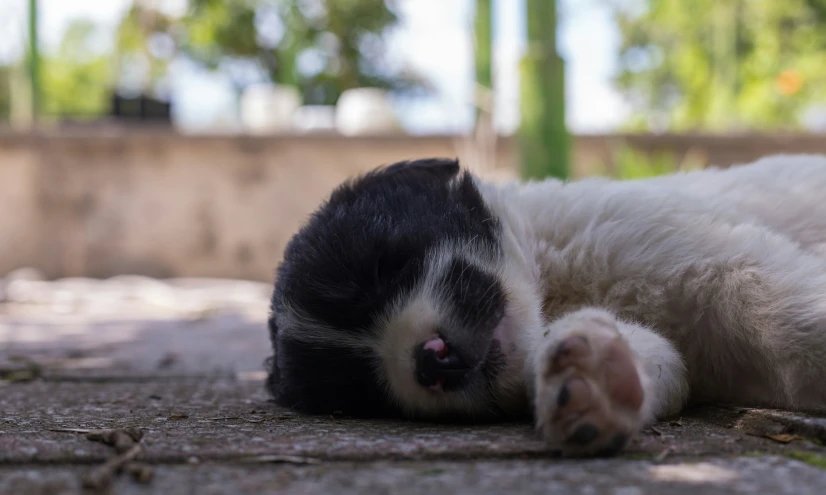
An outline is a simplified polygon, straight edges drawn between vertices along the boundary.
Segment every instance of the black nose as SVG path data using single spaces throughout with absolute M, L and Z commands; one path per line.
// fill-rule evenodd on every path
M 430 347 L 426 343 L 417 347 L 415 351 L 416 371 L 416 378 L 419 384 L 426 387 L 440 387 L 445 390 L 455 389 L 461 386 L 470 371 L 469 367 L 459 354 L 446 346 L 440 352 Z

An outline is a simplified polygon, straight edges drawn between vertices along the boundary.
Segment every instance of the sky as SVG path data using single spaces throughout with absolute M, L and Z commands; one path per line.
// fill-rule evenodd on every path
M 425 100 L 397 102 L 398 115 L 407 130 L 420 134 L 467 131 L 472 122 L 473 57 L 471 33 L 474 0 L 397 0 L 401 22 L 389 38 L 388 55 L 396 63 L 405 64 L 427 78 L 437 89 L 436 95 Z M 570 129 L 577 133 L 599 133 L 615 129 L 625 118 L 629 109 L 611 84 L 619 35 L 607 11 L 599 0 L 560 0 L 562 24 L 558 36 L 561 54 L 566 62 L 566 116 Z M 518 123 L 518 62 L 524 48 L 524 0 L 494 0 L 494 84 L 496 88 L 496 125 L 504 132 L 512 132 Z M 176 119 L 181 126 L 194 130 L 220 119 L 231 119 L 236 105 L 229 83 L 224 76 L 209 73 L 190 64 L 179 64 L 175 69 L 171 93 L 176 109 Z M 130 0 L 39 0 L 41 7 L 40 31 L 45 50 L 57 45 L 70 21 L 77 18 L 89 18 L 112 32 Z M 0 61 L 16 56 L 25 44 L 26 0 L 0 0 Z M 173 11 L 185 5 L 185 0 L 156 0 L 162 7 Z M 101 47 L 112 42 L 111 37 L 100 40 Z

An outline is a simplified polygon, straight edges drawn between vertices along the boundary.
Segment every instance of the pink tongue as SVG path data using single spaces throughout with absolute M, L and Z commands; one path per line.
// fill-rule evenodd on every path
M 423 347 L 426 350 L 434 350 L 439 358 L 442 359 L 446 357 L 448 353 L 447 347 L 444 341 L 441 338 L 437 337 L 426 341 Z

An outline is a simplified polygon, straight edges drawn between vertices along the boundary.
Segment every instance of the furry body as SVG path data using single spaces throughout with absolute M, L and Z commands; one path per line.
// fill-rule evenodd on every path
M 270 327 L 275 351 L 268 385 L 279 403 L 308 412 L 341 412 L 363 416 L 396 415 L 437 419 L 452 417 L 479 419 L 530 414 L 551 446 L 575 455 L 617 451 L 648 422 L 676 412 L 690 402 L 715 401 L 743 405 L 826 411 L 826 158 L 810 156 L 774 156 L 749 165 L 626 182 L 595 179 L 564 183 L 552 180 L 528 184 L 492 185 L 460 172 L 456 162 L 433 160 L 398 164 L 343 185 L 289 244 L 276 281 Z

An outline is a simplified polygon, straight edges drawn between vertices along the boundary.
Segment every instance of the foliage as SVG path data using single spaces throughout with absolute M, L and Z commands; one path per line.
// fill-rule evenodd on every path
M 7 65 L 3 66 L 0 66 L 0 121 L 9 119 L 11 112 L 11 87 L 12 67 Z
M 475 68 L 476 78 L 476 83 L 481 86 L 488 89 L 493 87 L 492 66 L 492 26 L 493 22 L 492 15 L 492 0 L 476 0 L 476 11 L 474 21 Z
M 266 77 L 275 82 L 294 85 L 303 91 L 305 102 L 311 104 L 333 104 L 345 89 L 368 86 L 404 90 L 423 87 L 423 82 L 399 70 L 390 70 L 385 62 L 385 36 L 398 18 L 383 0 L 190 0 L 189 9 L 181 19 L 152 8 L 153 3 L 135 0 L 119 23 L 114 51 L 102 54 L 98 49 L 98 27 L 89 20 L 75 20 L 69 26 L 56 52 L 42 55 L 42 85 L 43 113 L 50 115 L 81 117 L 102 115 L 108 110 L 110 92 L 115 85 L 126 86 L 149 93 L 158 88 L 175 56 L 182 54 L 211 68 L 222 68 L 240 61 L 260 68 Z M 11 103 L 11 93 L 8 84 L 13 67 L 0 67 L 0 116 L 9 116 Z
M 420 81 L 400 70 L 390 69 L 385 59 L 385 34 L 398 20 L 384 0 L 191 0 L 188 11 L 179 22 L 155 30 L 171 34 L 185 54 L 211 68 L 238 61 L 252 62 L 264 72 L 269 79 L 277 83 L 293 85 L 302 90 L 305 102 L 311 104 L 334 104 L 344 90 L 359 87 L 377 87 L 395 90 L 407 90 L 422 86 Z
M 796 126 L 802 114 L 811 104 L 826 101 L 826 86 L 820 83 L 826 76 L 826 0 L 640 0 L 633 2 L 614 0 L 615 13 L 623 38 L 620 56 L 620 72 L 616 81 L 636 110 L 629 126 L 639 129 L 656 128 L 680 131 L 702 128 L 711 130 L 780 128 Z
M 641 179 L 663 175 L 675 172 L 678 168 L 678 164 L 676 158 L 670 153 L 664 152 L 648 155 L 630 147 L 626 146 L 620 148 L 614 152 L 613 161 L 613 169 L 615 178 L 622 180 L 630 180 Z
M 645 153 L 628 145 L 621 145 L 613 150 L 611 158 L 612 165 L 603 167 L 611 171 L 614 178 L 622 180 L 632 180 L 648 178 L 672 173 L 678 171 L 687 171 L 702 168 L 705 164 L 696 158 L 689 155 L 683 160 L 679 160 L 672 152 L 665 151 Z
M 176 25 L 173 18 L 137 0 L 132 5 L 121 20 L 116 35 L 116 69 L 120 84 L 150 94 L 157 88 L 153 87 L 163 78 L 167 71 L 168 65 L 175 53 L 174 42 L 170 34 Z
M 527 179 L 542 179 L 549 176 L 564 179 L 569 175 L 569 155 L 570 141 L 565 124 L 565 66 L 556 49 L 556 0 L 527 0 L 528 17 L 527 22 L 528 50 L 520 64 L 521 84 L 521 111 L 522 119 L 519 131 L 520 150 L 522 155 L 522 176 Z
M 76 117 L 101 115 L 107 111 L 109 102 L 108 98 L 111 76 L 111 64 L 108 57 L 95 51 L 94 46 L 97 27 L 89 20 L 76 20 L 69 25 L 56 53 L 44 57 L 42 61 L 42 82 L 43 112 L 48 115 L 70 115 Z

